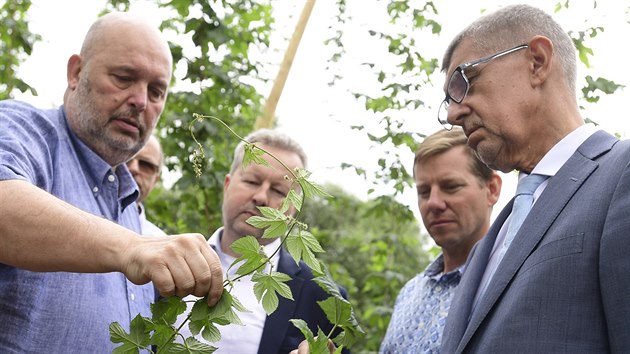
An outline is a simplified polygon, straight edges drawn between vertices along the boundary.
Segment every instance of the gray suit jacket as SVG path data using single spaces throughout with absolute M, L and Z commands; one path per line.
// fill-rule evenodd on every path
M 517 234 L 474 313 L 470 314 L 473 299 L 488 261 L 497 234 L 512 208 L 512 201 L 507 205 L 497 218 L 485 238 L 478 243 L 469 256 L 466 269 L 451 305 L 443 336 L 442 353 L 577 353 L 630 352 L 630 141 L 621 141 L 600 130 L 586 140 L 549 182 Z

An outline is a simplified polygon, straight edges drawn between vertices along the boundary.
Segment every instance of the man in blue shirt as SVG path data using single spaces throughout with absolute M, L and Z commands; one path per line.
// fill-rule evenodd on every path
M 0 101 L 0 353 L 111 353 L 114 347 L 109 338 L 108 325 L 115 320 L 128 330 L 131 319 L 139 313 L 147 315 L 155 293 L 149 282 L 164 296 L 209 295 L 209 303 L 214 304 L 222 293 L 222 273 L 217 256 L 199 233 L 164 237 L 142 237 L 135 201 L 139 193 L 125 163 L 140 150 L 150 136 L 163 109 L 171 76 L 172 57 L 167 43 L 156 29 L 127 13 L 111 13 L 97 20 L 88 32 L 79 55 L 71 55 L 67 67 L 67 86 L 63 107 L 42 111 L 20 101 Z
M 473 245 L 485 235 L 489 227 L 492 208 L 498 200 L 502 183 L 500 176 L 481 162 L 467 145 L 466 136 L 460 128 L 450 131 L 442 130 L 427 137 L 419 146 L 414 161 L 414 177 L 417 190 L 419 210 L 424 224 L 430 236 L 442 250 L 442 254 L 429 265 L 426 270 L 407 282 L 398 295 L 387 332 L 380 348 L 380 353 L 438 353 L 445 321 L 455 289 L 461 278 L 464 264 Z

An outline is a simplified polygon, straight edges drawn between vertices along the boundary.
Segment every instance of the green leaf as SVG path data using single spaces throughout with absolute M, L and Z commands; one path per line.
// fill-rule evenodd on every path
M 192 337 L 188 337 L 190 338 L 186 338 L 183 344 L 177 343 L 170 347 L 168 353 L 177 354 L 211 354 L 217 350 L 217 348 L 207 344 L 203 343 Z
M 295 190 L 291 189 L 288 194 L 285 200 L 290 202 L 295 208 L 298 211 L 300 211 L 302 207 L 303 200 L 302 198 Z
M 244 312 L 248 310 L 228 292 L 224 291 L 223 295 L 217 304 L 210 308 L 207 303 L 207 298 L 202 298 L 196 301 L 190 314 L 190 319 L 189 328 L 194 336 L 201 333 L 204 339 L 211 342 L 215 342 L 220 340 L 220 333 L 216 325 L 236 324 L 241 326 L 242 322 L 236 314 L 234 309 Z
M 128 353 L 138 353 L 140 349 L 144 349 L 148 347 L 150 343 L 150 336 L 145 325 L 145 319 L 139 314 L 131 321 L 130 332 L 128 333 L 116 322 L 112 323 L 109 328 L 110 334 L 110 338 L 113 343 L 123 343 L 122 345 L 114 349 L 113 353 L 117 354 Z
M 306 340 L 310 343 L 314 341 L 314 336 L 307 324 L 304 320 L 300 319 L 290 319 L 290 321 L 294 326 L 300 330 L 300 331 L 304 336 Z
M 302 169 L 298 169 L 298 176 L 297 181 L 301 187 L 303 192 L 306 199 L 311 199 L 317 197 L 332 198 L 332 196 L 326 192 L 323 188 L 315 183 L 308 180 L 309 175 L 308 171 Z
M 322 330 L 318 328 L 318 332 L 317 336 L 312 343 L 309 341 L 309 350 L 311 354 L 330 354 L 328 347 L 329 338 L 324 334 Z
M 282 236 L 287 232 L 288 228 L 289 217 L 277 209 L 269 207 L 257 207 L 261 212 L 262 216 L 253 216 L 247 219 L 247 223 L 259 229 L 264 229 L 263 238 L 273 238 Z
M 253 163 L 264 166 L 270 166 L 269 162 L 262 157 L 267 153 L 261 149 L 254 145 L 256 144 L 247 143 L 244 147 L 244 154 L 242 164 L 242 168 L 245 169 L 249 164 Z
M 154 326 L 154 330 L 150 340 L 150 343 L 155 345 L 159 348 L 163 347 L 172 342 L 176 339 L 176 330 L 172 325 L 162 324 L 159 323 Z
M 201 331 L 202 336 L 206 341 L 211 342 L 217 342 L 221 339 L 221 335 L 219 330 L 217 326 L 210 322 L 208 322 L 203 328 Z
M 320 261 L 315 257 L 314 252 L 318 253 L 325 252 L 315 237 L 310 232 L 300 229 L 296 232 L 293 232 L 287 236 L 285 243 L 288 251 L 296 262 L 297 263 L 302 259 L 316 274 L 323 274 L 323 272 Z
M 291 280 L 291 277 L 283 273 L 277 272 L 272 272 L 267 274 L 257 273 L 253 274 L 252 279 L 254 283 L 254 292 L 258 300 L 262 304 L 263 308 L 268 315 L 272 313 L 277 309 L 278 303 L 278 294 L 288 299 L 293 300 L 293 297 L 290 288 L 284 283 Z
M 172 296 L 167 298 L 162 298 L 157 301 L 151 305 L 152 319 L 155 321 L 159 319 L 160 320 L 167 324 L 172 325 L 176 322 L 178 315 L 179 315 L 185 312 L 187 307 L 185 302 L 180 298 L 176 296 Z
M 353 325 L 352 320 L 352 307 L 350 303 L 345 300 L 332 296 L 322 301 L 318 301 L 318 303 L 326 315 L 328 319 L 331 323 L 336 324 L 342 326 L 349 326 Z
M 314 281 L 327 293 L 339 298 L 343 299 L 343 297 L 340 292 L 338 286 L 333 280 L 330 276 L 325 274 L 325 275 L 320 276 L 313 278 L 313 282 Z
M 261 268 L 268 259 L 264 253 L 261 246 L 255 237 L 251 236 L 247 236 L 239 239 L 232 243 L 231 248 L 235 253 L 242 255 L 234 261 L 233 264 L 240 264 L 240 265 L 236 272 L 239 275 L 249 274 L 255 270 Z

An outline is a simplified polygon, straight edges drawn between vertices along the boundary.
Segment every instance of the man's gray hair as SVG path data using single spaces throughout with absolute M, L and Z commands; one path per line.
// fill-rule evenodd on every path
M 531 38 L 537 35 L 545 36 L 552 41 L 554 48 L 554 54 L 561 64 L 565 80 L 572 92 L 576 92 L 576 49 L 571 38 L 551 16 L 540 9 L 527 5 L 510 5 L 482 17 L 471 24 L 456 36 L 450 44 L 443 59 L 442 71 L 446 71 L 450 66 L 453 53 L 460 43 L 466 39 L 471 39 L 476 50 L 489 54 L 522 44 L 526 44 Z

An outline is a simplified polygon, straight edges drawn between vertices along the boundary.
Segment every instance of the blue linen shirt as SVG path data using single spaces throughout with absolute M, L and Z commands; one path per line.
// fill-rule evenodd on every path
M 407 282 L 398 295 L 387 331 L 380 348 L 380 353 L 386 354 L 417 353 L 439 353 L 442 335 L 446 318 L 456 287 L 459 283 L 463 272 L 463 266 L 446 274 L 442 273 L 444 269 L 443 255 L 439 255 L 427 268 L 424 272 L 419 274 Z
M 151 283 L 141 286 L 130 283 L 122 273 L 104 273 L 32 272 L 0 263 L 0 353 L 110 353 L 118 344 L 111 343 L 109 336 L 110 322 L 117 322 L 128 331 L 130 322 L 138 313 L 150 317 L 150 305 L 156 297 Z M 138 195 L 137 186 L 125 165 L 121 164 L 115 170 L 85 145 L 69 128 L 63 107 L 57 109 L 39 110 L 25 103 L 9 100 L 0 102 L 0 180 L 24 180 L 87 212 L 109 219 L 136 232 L 141 230 L 135 201 Z

